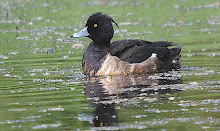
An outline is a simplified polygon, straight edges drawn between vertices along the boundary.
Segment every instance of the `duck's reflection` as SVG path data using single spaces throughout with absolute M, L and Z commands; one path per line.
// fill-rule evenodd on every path
M 118 76 L 98 77 L 91 77 L 87 78 L 87 82 L 85 82 L 85 95 L 86 95 L 90 97 L 92 106 L 95 108 L 93 122 L 93 126 L 95 127 L 106 126 L 112 126 L 117 125 L 118 121 L 118 113 L 116 109 L 115 108 L 116 104 L 122 99 L 129 99 L 141 97 L 146 97 L 151 94 L 164 94 L 169 93 L 169 94 L 176 90 L 168 88 L 155 88 L 160 85 L 180 84 L 181 82 L 181 78 L 176 76 L 171 75 L 167 76 L 162 76 L 151 74 L 140 74 L 138 75 L 122 75 Z

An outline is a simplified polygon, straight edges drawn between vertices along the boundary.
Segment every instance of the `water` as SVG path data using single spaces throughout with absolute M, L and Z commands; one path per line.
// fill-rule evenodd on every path
M 36 1 L 32 0 L 24 1 L 10 1 L 2 0 L 0 6 L 1 13 L 0 18 L 0 96 L 1 100 L 0 105 L 0 124 L 1 130 L 30 130 L 34 129 L 77 130 L 134 130 L 138 129 L 147 130 L 170 130 L 174 129 L 179 130 L 220 130 L 220 94 L 220 71 L 219 67 L 220 59 L 220 42 L 219 35 L 220 17 L 219 0 L 201 1 L 184 1 L 180 0 L 176 1 L 100 1 L 61 1 L 57 0 L 51 1 Z M 183 48 L 182 55 L 182 67 L 180 71 L 172 71 L 167 73 L 101 77 L 87 77 L 82 74 L 81 64 L 82 54 L 90 42 L 89 38 L 73 39 L 68 38 L 71 34 L 78 31 L 83 28 L 88 16 L 97 11 L 102 11 L 111 15 L 120 27 L 120 32 L 115 25 L 115 33 L 113 41 L 128 38 L 134 38 L 143 39 L 151 41 L 157 41 L 161 40 L 172 41 L 176 44 L 182 44 Z

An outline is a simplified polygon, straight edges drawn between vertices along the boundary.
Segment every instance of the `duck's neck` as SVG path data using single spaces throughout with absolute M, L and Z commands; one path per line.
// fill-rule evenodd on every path
M 101 41 L 97 41 L 93 42 L 95 41 L 91 42 L 95 44 L 93 45 L 101 49 L 102 50 L 110 47 L 110 40 L 99 40 Z

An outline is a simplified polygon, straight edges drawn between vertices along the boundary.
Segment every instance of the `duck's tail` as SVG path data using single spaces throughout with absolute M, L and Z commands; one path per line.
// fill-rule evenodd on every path
M 164 66 L 163 69 L 164 70 L 177 70 L 181 68 L 180 64 L 181 62 L 181 51 L 182 45 L 179 45 L 173 48 L 170 48 L 169 50 L 163 58 L 161 58 L 162 61 Z

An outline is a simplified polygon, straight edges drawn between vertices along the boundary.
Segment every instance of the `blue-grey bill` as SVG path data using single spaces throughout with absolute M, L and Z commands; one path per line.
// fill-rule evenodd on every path
M 82 37 L 86 37 L 90 35 L 89 34 L 87 30 L 87 27 L 84 28 L 84 29 L 77 33 L 72 34 L 70 37 L 78 38 Z

